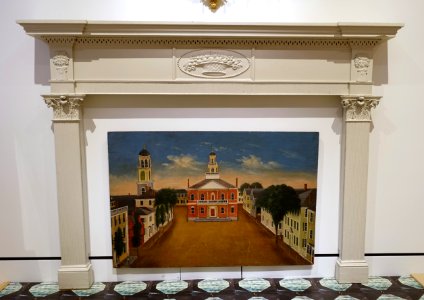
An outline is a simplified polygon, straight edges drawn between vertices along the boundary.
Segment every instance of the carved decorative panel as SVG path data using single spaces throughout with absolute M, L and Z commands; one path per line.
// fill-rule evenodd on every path
M 243 73 L 249 69 L 250 65 L 250 60 L 238 52 L 227 50 L 221 50 L 216 49 L 212 50 L 198 50 L 189 52 L 182 56 L 178 61 L 178 66 L 181 71 L 193 77 L 208 78 L 226 78 L 235 77 Z

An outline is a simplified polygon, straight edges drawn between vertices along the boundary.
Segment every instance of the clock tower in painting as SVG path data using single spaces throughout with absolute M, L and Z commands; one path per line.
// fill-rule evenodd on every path
M 137 193 L 140 195 L 145 193 L 148 191 L 153 189 L 152 170 L 151 156 L 149 152 L 147 151 L 145 145 L 142 150 L 139 152 L 138 161 L 138 174 L 137 189 Z
M 216 158 L 216 153 L 212 151 L 209 155 L 208 169 L 205 175 L 206 179 L 219 179 L 219 175 L 218 164 Z

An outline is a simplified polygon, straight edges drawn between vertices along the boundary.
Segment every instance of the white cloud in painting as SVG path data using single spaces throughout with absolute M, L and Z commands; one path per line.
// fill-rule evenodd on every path
M 273 161 L 263 162 L 261 158 L 251 154 L 248 156 L 244 156 L 240 159 L 237 161 L 241 162 L 241 166 L 245 169 L 252 170 L 270 170 L 277 169 L 281 168 L 281 165 L 277 162 Z
M 168 155 L 167 158 L 169 162 L 161 164 L 168 169 L 182 169 L 199 170 L 199 166 L 202 165 L 198 160 L 197 162 L 194 156 L 182 154 L 180 155 Z
M 287 158 L 292 159 L 300 159 L 302 158 L 298 153 L 286 150 L 281 150 L 282 155 Z

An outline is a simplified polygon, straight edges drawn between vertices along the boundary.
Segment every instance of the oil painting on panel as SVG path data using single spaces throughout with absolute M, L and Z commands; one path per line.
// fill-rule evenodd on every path
M 108 132 L 108 144 L 110 187 L 110 205 L 111 237 L 114 267 L 199 267 L 308 265 L 313 264 L 314 256 L 319 134 L 315 132 L 179 132 L 150 132 Z

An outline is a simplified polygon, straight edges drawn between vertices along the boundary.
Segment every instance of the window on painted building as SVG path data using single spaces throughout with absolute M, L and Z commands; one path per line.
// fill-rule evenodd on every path
M 307 223 L 305 222 L 303 222 L 303 231 L 307 231 Z
M 149 200 L 149 205 L 152 205 L 152 200 Z
M 302 242 L 302 247 L 306 247 L 306 239 L 303 239 Z
M 215 200 L 215 194 L 212 193 L 211 196 L 211 200 Z
M 307 217 L 308 211 L 309 210 L 305 209 L 305 217 Z
M 309 238 L 312 239 L 313 237 L 313 230 L 310 230 Z
M 231 206 L 231 213 L 234 213 L 235 211 L 235 210 L 234 206 Z
M 310 222 L 313 222 L 314 216 L 314 215 L 311 211 L 310 218 Z
M 194 206 L 191 206 L 191 214 L 194 214 L 195 210 Z
M 123 222 L 126 222 L 125 213 L 123 216 Z
M 191 194 L 190 197 L 191 200 L 194 200 L 194 194 Z
M 121 224 L 121 216 L 119 214 L 118 219 L 118 224 Z
M 204 207 L 200 208 L 200 213 L 203 214 L 204 212 L 204 208 L 202 208 Z
M 293 227 L 293 220 L 291 218 L 290 222 L 290 226 Z
M 118 225 L 117 224 L 117 219 L 115 215 L 114 217 L 114 226 Z
M 234 200 L 234 193 L 231 193 L 231 200 Z
M 205 200 L 205 198 L 204 194 L 201 194 L 201 200 Z
M 153 221 L 152 220 L 152 216 L 149 216 L 149 222 Z
M 221 207 L 221 212 L 222 214 L 225 213 L 225 208 L 223 207 Z
M 279 230 L 280 229 L 282 228 L 282 224 L 280 222 L 278 225 Z

